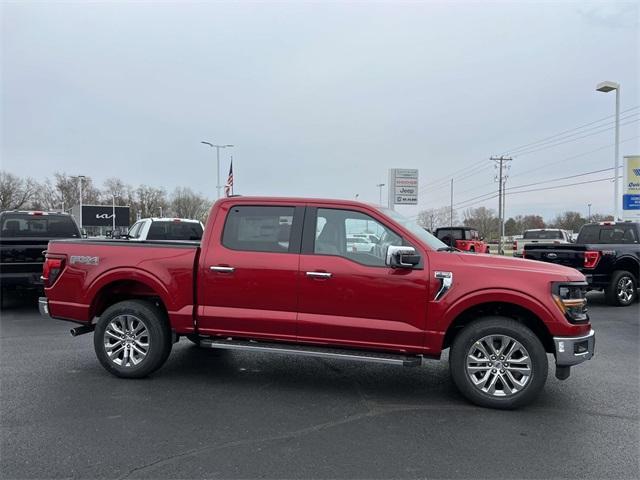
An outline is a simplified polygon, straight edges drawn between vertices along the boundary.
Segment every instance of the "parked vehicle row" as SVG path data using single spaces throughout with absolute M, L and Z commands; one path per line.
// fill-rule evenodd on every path
M 638 296 L 638 280 L 640 276 L 640 224 L 633 222 L 602 222 L 583 225 L 579 233 L 576 244 L 556 245 L 526 244 L 524 252 L 525 258 L 558 264 L 571 267 L 585 274 L 590 289 L 603 290 L 608 304 L 616 306 L 628 306 L 635 302 Z
M 42 315 L 79 323 L 72 334 L 93 332 L 96 355 L 106 370 L 119 377 L 137 378 L 149 375 L 165 363 L 175 342 L 183 335 L 200 347 L 311 356 L 414 366 L 426 359 L 437 359 L 448 348 L 451 375 L 456 386 L 471 401 L 487 407 L 512 408 L 530 403 L 542 389 L 547 377 L 548 354 L 553 355 L 558 379 L 567 379 L 571 367 L 590 359 L 594 353 L 594 336 L 585 307 L 586 277 L 573 268 L 519 259 L 463 253 L 432 236 L 422 228 L 393 211 L 358 202 L 296 198 L 233 197 L 219 200 L 212 208 L 201 242 L 61 240 L 50 241 L 43 273 L 46 295 L 39 302 Z M 373 251 L 354 248 L 353 225 L 365 223 L 381 235 Z

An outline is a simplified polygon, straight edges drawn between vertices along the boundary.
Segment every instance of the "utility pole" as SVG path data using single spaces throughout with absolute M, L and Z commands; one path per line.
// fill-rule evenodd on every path
M 590 223 L 591 221 L 591 211 L 592 203 L 588 203 L 588 215 L 587 222 Z
M 455 179 L 451 178 L 450 197 L 450 227 L 453 227 L 453 207 L 454 189 L 453 191 L 454 180 Z
M 501 256 L 503 254 L 502 245 L 502 239 L 504 232 L 504 221 L 505 191 L 504 184 L 506 181 L 507 177 L 505 173 L 508 168 L 508 164 L 505 162 L 510 162 L 513 158 L 504 156 L 496 157 L 494 156 L 489 159 L 495 163 L 499 173 L 498 174 L 497 180 L 499 184 L 498 198 L 499 202 L 499 210 L 498 217 L 499 215 L 498 248 L 498 252 Z

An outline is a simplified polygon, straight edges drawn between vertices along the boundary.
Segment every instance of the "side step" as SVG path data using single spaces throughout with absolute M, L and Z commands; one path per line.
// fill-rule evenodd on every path
M 202 338 L 200 342 L 200 347 L 233 350 L 237 350 L 286 354 L 367 362 L 390 364 L 404 366 L 419 366 L 422 362 L 422 357 L 417 355 L 409 355 L 348 349 L 279 343 L 260 342 L 256 341 Z

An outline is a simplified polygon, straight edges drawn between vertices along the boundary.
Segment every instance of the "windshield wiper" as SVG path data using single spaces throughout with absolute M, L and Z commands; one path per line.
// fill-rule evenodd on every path
M 441 247 L 436 250 L 436 251 L 440 252 L 441 251 L 450 251 L 452 252 L 457 251 L 459 250 L 455 248 L 450 246 L 445 246 L 447 247 Z

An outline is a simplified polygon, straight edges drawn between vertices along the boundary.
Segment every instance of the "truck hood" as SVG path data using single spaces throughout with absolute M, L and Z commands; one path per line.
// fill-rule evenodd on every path
M 551 263 L 537 261 L 524 259 L 484 254 L 474 254 L 458 253 L 456 254 L 462 262 L 479 267 L 492 269 L 525 271 L 563 277 L 571 281 L 582 281 L 585 279 L 582 273 L 575 269 Z

